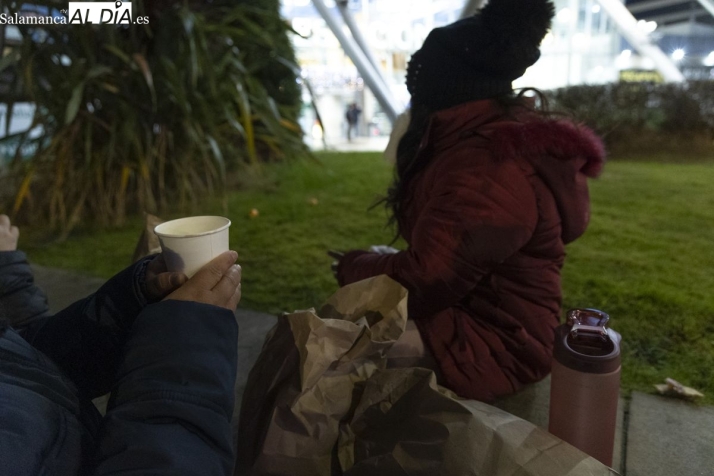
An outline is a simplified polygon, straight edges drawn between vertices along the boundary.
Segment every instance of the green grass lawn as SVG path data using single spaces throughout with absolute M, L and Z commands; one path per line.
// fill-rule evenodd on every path
M 611 313 L 614 328 L 624 336 L 623 387 L 649 391 L 669 376 L 706 393 L 706 403 L 714 403 L 714 189 L 714 164 L 678 164 L 635 162 L 610 162 L 601 178 L 592 183 L 592 223 L 585 236 L 568 247 L 568 258 L 564 272 L 565 307 L 596 307 Z M 231 246 L 239 251 L 243 271 L 244 293 L 242 307 L 273 313 L 317 306 L 336 289 L 325 250 L 358 248 L 390 242 L 392 230 L 386 228 L 383 207 L 367 212 L 368 206 L 385 190 L 392 173 L 379 154 L 319 154 L 320 162 L 303 162 L 265 168 L 264 175 L 245 179 L 247 186 L 230 194 L 227 215 L 232 219 Z M 108 277 L 128 264 L 142 225 L 140 219 L 134 219 L 121 229 L 100 231 L 79 231 L 63 244 L 43 241 L 39 230 L 23 230 L 22 245 L 35 263 Z M 225 213 L 215 200 L 206 200 L 200 214 Z M 249 210 L 258 209 L 259 217 L 249 218 Z

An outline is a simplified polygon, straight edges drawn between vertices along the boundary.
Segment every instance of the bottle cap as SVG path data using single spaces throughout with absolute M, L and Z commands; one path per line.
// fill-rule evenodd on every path
M 577 371 L 589 373 L 610 373 L 620 368 L 620 334 L 607 327 L 610 315 L 596 309 L 573 309 L 567 312 L 567 323 L 560 326 L 556 329 L 556 337 L 554 349 L 554 358 L 561 364 Z

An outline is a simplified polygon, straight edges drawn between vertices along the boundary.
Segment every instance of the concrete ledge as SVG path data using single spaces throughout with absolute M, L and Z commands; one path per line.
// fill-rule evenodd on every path
M 68 271 L 32 265 L 36 285 L 42 289 L 47 295 L 50 311 L 55 313 L 65 308 L 71 304 L 95 292 L 106 281 L 100 278 L 86 276 Z
M 238 350 L 238 368 L 235 387 L 236 399 L 234 407 L 234 420 L 238 419 L 243 395 L 247 381 L 248 375 L 255 363 L 262 349 L 266 334 L 277 323 L 277 317 L 272 315 L 245 310 L 238 309 L 236 313 L 236 317 L 239 327 Z M 237 425 L 237 421 L 233 422 Z

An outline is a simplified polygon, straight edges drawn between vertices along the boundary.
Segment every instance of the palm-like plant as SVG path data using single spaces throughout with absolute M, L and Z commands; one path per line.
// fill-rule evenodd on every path
M 274 20 L 277 14 L 251 5 L 217 1 L 203 5 L 165 1 L 161 11 L 149 12 L 150 25 L 59 25 L 21 28 L 24 40 L 14 62 L 21 91 L 37 106 L 33 125 L 44 132 L 36 139 L 28 132 L 12 138 L 35 148 L 31 158 L 21 158 L 20 148 L 10 167 L 14 182 L 13 211 L 42 217 L 67 234 L 83 216 L 105 224 L 120 224 L 129 210 L 161 210 L 171 203 L 183 207 L 196 203 L 203 195 L 223 193 L 227 177 L 264 160 L 275 160 L 306 153 L 299 126 L 295 122 L 297 96 L 277 103 L 259 78 L 267 64 L 264 57 L 254 57 L 263 50 L 275 62 L 291 66 L 291 60 L 274 55 L 276 35 L 269 35 L 260 25 Z M 60 8 L 60 2 L 53 0 L 31 1 L 51 8 Z M 134 2 L 135 14 L 147 14 L 140 3 Z M 11 8 L 19 10 L 23 2 L 17 2 Z

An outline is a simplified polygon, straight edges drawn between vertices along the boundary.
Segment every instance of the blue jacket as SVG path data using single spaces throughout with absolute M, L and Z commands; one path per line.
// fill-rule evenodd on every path
M 231 424 L 237 363 L 237 326 L 233 314 L 228 310 L 198 303 L 169 300 L 147 305 L 141 289 L 146 260 L 121 272 L 91 296 L 52 316 L 47 315 L 44 297 L 33 285 L 31 272 L 22 252 L 1 252 L 0 257 L 0 303 L 14 327 L 0 331 L 0 473 L 15 476 L 34 475 L 231 475 L 234 459 Z M 111 391 L 111 397 L 103 419 L 90 400 Z M 25 297 L 21 300 L 11 298 L 19 293 Z

